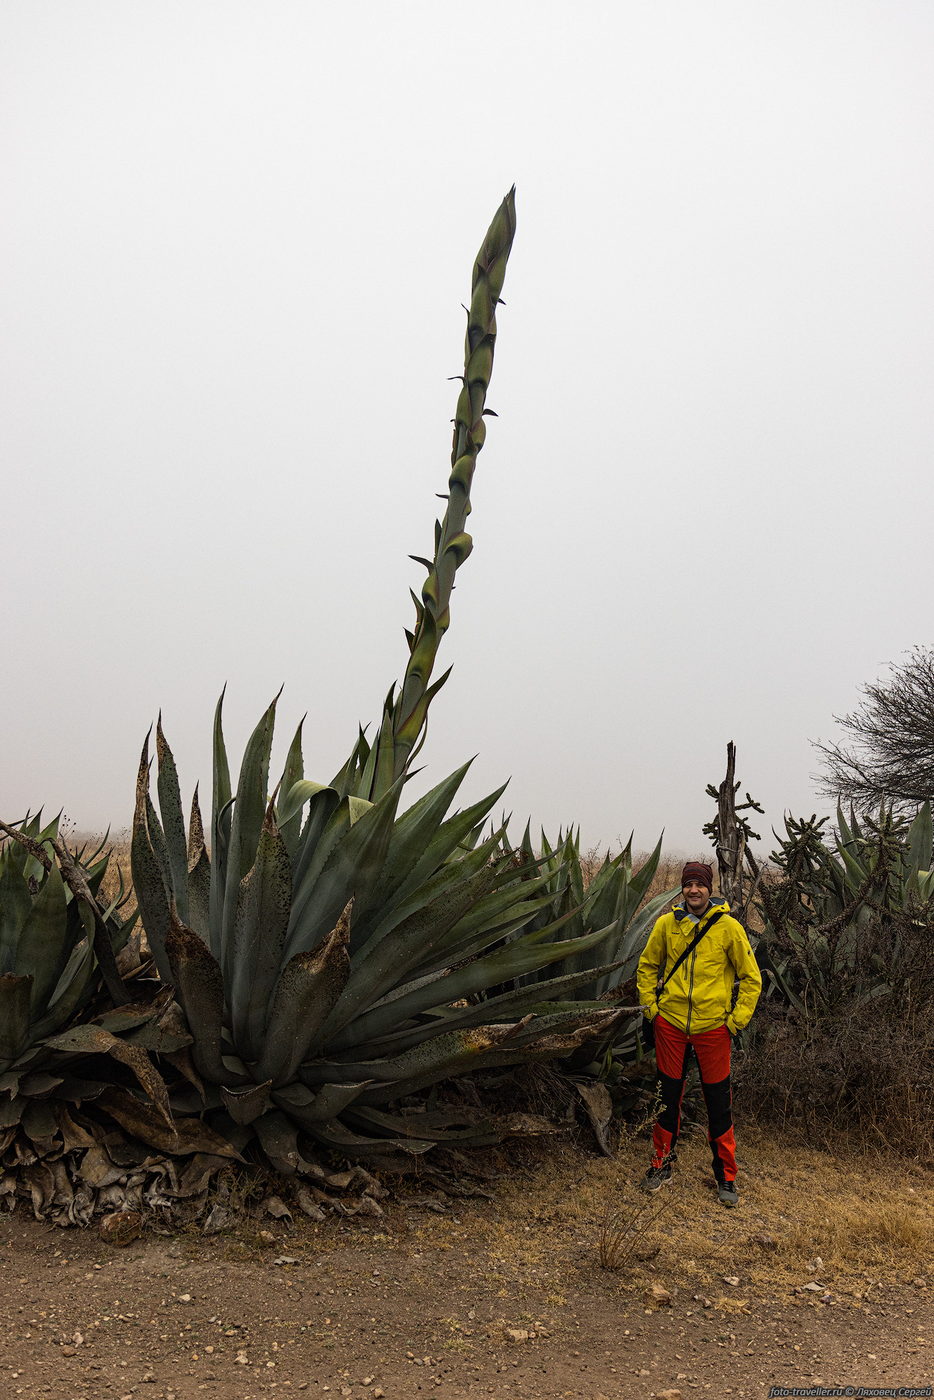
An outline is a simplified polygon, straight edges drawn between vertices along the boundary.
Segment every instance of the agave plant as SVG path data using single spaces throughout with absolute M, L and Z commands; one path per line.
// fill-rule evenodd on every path
M 132 869 L 143 921 L 161 977 L 175 988 L 193 1036 L 192 1058 L 205 1087 L 209 1121 L 241 1146 L 254 1134 L 276 1166 L 299 1164 L 298 1131 L 352 1156 L 385 1155 L 391 1148 L 420 1153 L 437 1140 L 488 1141 L 491 1129 L 445 1113 L 389 1113 L 388 1107 L 436 1083 L 475 1069 L 567 1054 L 615 1018 L 613 1010 L 554 1001 L 593 976 L 589 969 L 509 990 L 480 1005 L 467 1000 L 480 990 L 577 956 L 606 937 L 604 929 L 559 941 L 557 934 L 573 920 L 573 910 L 524 932 L 552 899 L 543 876 L 529 878 L 502 849 L 502 831 L 479 835 L 502 789 L 464 810 L 450 811 L 468 767 L 461 768 L 399 815 L 403 777 L 374 803 L 302 777 L 300 729 L 290 749 L 279 797 L 265 803 L 275 700 L 248 742 L 235 794 L 230 791 L 220 703 L 216 714 L 212 853 L 208 855 L 196 793 L 186 834 L 174 760 L 159 723 L 157 735 L 159 814 L 150 799 L 148 739 L 141 758 L 132 844 Z
M 94 1100 L 116 1110 L 108 1116 L 119 1118 L 124 1095 L 118 1063 L 142 1086 L 165 1135 L 174 1133 L 165 1088 L 148 1055 L 147 1046 L 173 1052 L 188 1043 L 186 1032 L 158 1026 L 168 998 L 151 1005 L 133 1004 L 116 969 L 116 956 L 129 936 L 134 920 L 120 917 L 125 895 L 122 886 L 109 902 L 100 894 L 109 856 L 103 849 L 70 851 L 60 837 L 58 819 L 44 826 L 38 815 L 15 825 L 0 824 L 4 839 L 0 844 L 0 1134 L 6 1147 L 21 1124 L 35 1145 L 50 1143 L 71 1107 Z
M 255 1133 L 270 1161 L 293 1170 L 299 1160 L 298 1131 L 353 1155 L 383 1154 L 392 1146 L 420 1153 L 441 1137 L 475 1141 L 490 1131 L 440 1113 L 389 1113 L 386 1108 L 440 1081 L 477 1068 L 566 1053 L 614 1017 L 612 1012 L 552 1003 L 586 978 L 580 974 L 507 991 L 481 1008 L 466 1000 L 480 990 L 585 951 L 599 934 L 557 940 L 568 915 L 521 932 L 551 899 L 541 878 L 527 880 L 501 849 L 501 833 L 481 834 L 501 791 L 452 815 L 451 805 L 467 770 L 461 768 L 400 815 L 400 798 L 424 733 L 429 704 L 446 677 L 431 681 L 440 641 L 449 623 L 454 575 L 472 547 L 465 530 L 474 466 L 485 435 L 484 415 L 496 336 L 496 311 L 515 228 L 514 194 L 510 191 L 489 228 L 474 267 L 463 380 L 457 406 L 447 503 L 422 588 L 402 685 L 390 691 L 373 744 L 362 733 L 347 763 L 329 785 L 305 780 L 300 725 L 272 800 L 267 799 L 275 700 L 247 744 L 235 792 L 231 785 L 220 702 L 215 717 L 213 795 L 209 854 L 196 793 L 186 833 L 177 772 L 160 723 L 156 729 L 158 814 L 150 796 L 148 740 L 140 764 L 132 844 L 132 870 L 143 923 L 162 978 L 175 987 L 195 1039 L 192 1052 L 213 1121 L 240 1143 Z

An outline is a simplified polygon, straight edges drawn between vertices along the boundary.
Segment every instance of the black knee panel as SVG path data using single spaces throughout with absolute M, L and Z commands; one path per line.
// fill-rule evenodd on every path
M 710 1138 L 718 1138 L 732 1126 L 731 1089 L 731 1081 L 729 1076 L 723 1080 L 713 1084 L 701 1084 L 707 1111 Z
M 684 1088 L 684 1080 L 660 1074 L 660 1090 L 663 1108 L 658 1120 L 661 1126 L 668 1132 L 677 1136 L 680 1123 L 680 1106 Z

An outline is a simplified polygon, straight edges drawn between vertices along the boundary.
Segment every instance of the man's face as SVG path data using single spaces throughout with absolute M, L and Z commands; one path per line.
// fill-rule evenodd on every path
M 702 912 L 706 907 L 710 898 L 710 893 L 705 884 L 695 880 L 689 880 L 682 888 L 682 894 L 686 908 L 692 913 L 696 915 Z

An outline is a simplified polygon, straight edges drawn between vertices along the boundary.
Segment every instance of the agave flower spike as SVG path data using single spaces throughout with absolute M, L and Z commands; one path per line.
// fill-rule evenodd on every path
M 465 347 L 465 366 L 455 412 L 450 474 L 443 520 L 436 522 L 434 551 L 431 560 L 418 559 L 427 569 L 420 598 L 414 597 L 416 613 L 415 629 L 407 633 L 409 656 L 399 692 L 391 692 L 384 708 L 384 722 L 373 746 L 375 752 L 362 777 L 358 794 L 375 801 L 405 772 L 423 737 L 430 702 L 447 679 L 447 672 L 432 684 L 431 679 L 441 640 L 450 623 L 450 602 L 456 571 L 472 551 L 472 538 L 466 531 L 466 522 L 471 510 L 470 493 L 477 458 L 486 437 L 486 401 L 492 370 L 497 331 L 496 314 L 516 227 L 514 186 L 503 200 L 485 236 L 474 265 Z

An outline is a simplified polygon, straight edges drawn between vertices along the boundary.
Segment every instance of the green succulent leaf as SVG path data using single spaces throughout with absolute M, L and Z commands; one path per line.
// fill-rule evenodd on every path
M 278 980 L 290 915 L 292 886 L 289 855 L 270 802 L 258 844 L 255 864 L 240 883 L 235 920 L 231 978 L 228 995 L 234 1039 L 247 1060 L 259 1059 L 264 1041 L 268 1004 Z
M 352 901 L 344 909 L 336 925 L 320 947 L 310 952 L 296 954 L 287 964 L 279 981 L 272 1004 L 263 1052 L 257 1070 L 258 1077 L 272 1080 L 277 1087 L 293 1081 L 298 1067 L 319 1041 L 328 1016 L 346 985 L 350 972 L 349 946 Z

